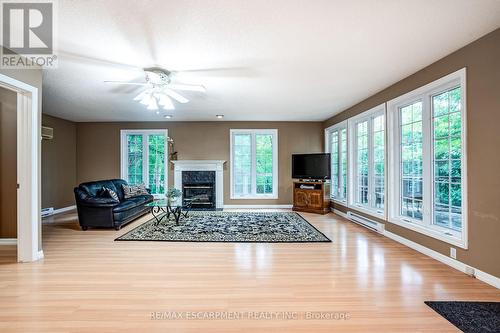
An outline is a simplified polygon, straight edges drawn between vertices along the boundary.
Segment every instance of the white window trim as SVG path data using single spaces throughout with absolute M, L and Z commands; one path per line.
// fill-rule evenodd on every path
M 278 195 L 279 191 L 278 186 L 278 129 L 230 129 L 230 199 L 236 199 L 249 200 L 254 199 L 261 200 L 270 199 L 278 199 Z M 233 189 L 233 160 L 234 156 L 233 145 L 233 138 L 234 134 L 252 134 L 252 194 L 248 195 L 235 195 Z M 256 176 L 255 153 L 255 148 L 253 144 L 254 138 L 256 134 L 271 134 L 273 139 L 273 193 L 269 194 L 256 194 L 256 186 L 255 182 Z
M 401 226 L 437 239 L 464 249 L 468 248 L 467 169 L 467 132 L 466 127 L 467 121 L 466 102 L 466 69 L 464 68 L 392 100 L 387 103 L 387 113 L 386 126 L 388 134 L 388 180 L 389 196 L 387 201 L 388 221 Z M 430 103 L 433 95 L 457 86 L 461 86 L 462 116 L 462 195 L 462 231 L 459 238 L 457 234 L 450 234 L 450 230 L 432 224 L 432 200 L 433 196 L 432 175 L 432 136 Z M 428 194 L 423 198 L 423 222 L 413 223 L 408 219 L 400 216 L 400 188 L 399 184 L 400 180 L 399 169 L 400 165 L 399 146 L 400 142 L 399 123 L 399 108 L 406 105 L 411 104 L 418 100 L 423 100 L 423 152 L 424 174 L 423 192 Z
M 378 218 L 386 218 L 387 214 L 387 139 L 386 104 L 383 103 L 360 114 L 348 119 L 348 150 L 349 154 L 348 177 L 348 206 L 359 211 Z M 357 150 L 356 125 L 361 122 L 368 121 L 368 144 L 369 166 L 369 172 L 368 176 L 369 180 L 368 188 L 369 194 L 369 201 L 372 200 L 373 193 L 371 192 L 374 186 L 373 177 L 373 157 L 374 151 L 373 147 L 372 126 L 372 119 L 380 115 L 384 115 L 384 133 L 385 135 L 384 142 L 384 207 L 383 212 L 379 212 L 379 210 L 373 207 L 358 204 L 355 202 L 357 179 L 356 170 L 357 172 L 357 161 L 356 154 Z
M 338 131 L 339 135 L 338 140 L 338 162 L 339 178 L 337 182 L 338 185 L 337 192 L 338 193 L 343 184 L 343 180 L 341 176 L 341 153 L 342 155 L 341 146 L 341 130 L 344 129 L 346 130 L 346 135 L 347 143 L 346 147 L 347 151 L 346 153 L 347 159 L 347 169 L 346 171 L 347 175 L 346 179 L 347 179 L 346 193 L 344 198 L 341 199 L 337 198 L 332 198 L 330 192 L 330 200 L 341 205 L 348 206 L 349 188 L 349 165 L 350 161 L 349 152 L 349 135 L 348 122 L 349 121 L 345 120 L 329 127 L 324 130 L 325 144 L 325 153 L 331 153 L 330 148 L 330 141 L 332 132 Z M 331 191 L 334 190 L 332 185 Z M 333 183 L 331 179 L 332 184 Z
M 168 163 L 169 159 L 168 148 L 168 129 L 126 129 L 120 131 L 120 159 L 121 179 L 128 181 L 127 145 L 127 141 L 126 139 L 127 135 L 137 134 L 150 135 L 165 135 L 165 190 L 168 191 Z M 147 171 L 149 167 L 148 164 L 149 158 L 149 148 L 148 150 L 147 140 L 143 140 L 143 148 L 146 155 L 146 158 L 143 159 L 143 183 L 149 186 L 149 173 L 145 171 Z M 155 198 L 161 198 L 165 195 L 158 194 L 154 194 Z

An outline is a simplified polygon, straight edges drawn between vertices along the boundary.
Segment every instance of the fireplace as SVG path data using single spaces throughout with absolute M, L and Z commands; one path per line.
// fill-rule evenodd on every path
M 215 205 L 203 204 L 196 205 L 197 209 L 216 210 L 223 209 L 223 179 L 224 165 L 225 161 L 221 160 L 174 160 L 170 162 L 174 165 L 174 187 L 182 191 L 182 198 L 179 199 L 179 203 L 184 203 L 184 195 L 191 196 L 203 195 L 202 199 L 205 201 L 213 201 Z M 188 183 L 187 187 L 183 183 Z M 212 190 L 204 186 L 213 188 Z
M 214 210 L 216 207 L 216 175 L 215 171 L 182 171 L 182 196 L 183 204 L 187 206 L 191 201 L 193 209 L 210 210 Z

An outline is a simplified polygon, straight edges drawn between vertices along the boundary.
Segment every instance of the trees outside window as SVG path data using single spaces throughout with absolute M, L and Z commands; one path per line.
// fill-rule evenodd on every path
M 235 130 L 230 130 L 231 140 L 231 198 L 236 199 L 277 198 L 278 171 L 277 166 L 277 130 L 264 130 L 260 129 L 250 130 Z
M 465 123 L 466 116 L 465 103 L 465 68 L 400 97 L 388 103 L 388 108 L 391 149 L 389 151 L 391 161 L 389 179 L 391 183 L 390 192 L 391 202 L 395 203 L 390 210 L 389 221 L 434 237 L 463 248 L 467 248 L 466 181 L 466 152 L 464 143 L 466 138 Z
M 383 217 L 385 212 L 385 105 L 382 104 L 358 115 L 348 120 L 350 153 L 349 166 L 349 205 L 358 209 L 366 213 L 373 214 L 378 217 Z
M 129 184 L 144 184 L 150 189 L 152 194 L 158 196 L 164 196 L 167 186 L 167 161 L 168 157 L 167 130 L 121 130 L 121 178 L 125 179 Z

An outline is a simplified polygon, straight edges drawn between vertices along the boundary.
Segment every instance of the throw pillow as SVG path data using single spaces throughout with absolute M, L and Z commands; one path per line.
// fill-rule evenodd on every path
M 100 193 L 100 196 L 104 197 L 108 197 L 111 198 L 116 201 L 119 202 L 119 198 L 116 192 L 111 189 L 107 188 L 108 187 L 103 187 Z
M 126 199 L 134 197 L 141 195 L 145 195 L 149 194 L 144 184 L 130 185 L 125 185 L 123 184 L 122 186 L 124 194 L 124 198 Z

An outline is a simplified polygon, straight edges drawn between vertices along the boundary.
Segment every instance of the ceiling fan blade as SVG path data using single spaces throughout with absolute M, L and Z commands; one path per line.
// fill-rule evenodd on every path
M 144 86 L 149 84 L 147 83 L 143 83 L 131 82 L 115 81 L 104 81 L 104 83 L 116 84 L 125 85 L 135 85 Z
M 71 60 L 85 64 L 91 64 L 109 67 L 125 69 L 126 70 L 143 71 L 142 67 L 130 64 L 111 61 L 109 60 L 98 58 L 87 55 L 79 54 L 66 51 L 62 50 L 58 50 L 58 55 L 66 59 Z
M 160 95 L 159 96 L 159 104 L 166 110 L 174 110 L 175 108 L 171 100 L 167 95 L 162 94 Z
M 204 92 L 206 92 L 206 88 L 202 85 L 198 85 L 180 84 L 169 84 L 168 87 L 172 89 L 189 91 Z
M 223 67 L 203 68 L 195 69 L 177 70 L 172 72 L 180 77 L 184 76 L 189 77 L 193 75 L 197 75 L 199 77 L 254 77 L 258 76 L 258 72 L 254 68 L 250 67 L 243 67 Z
M 189 100 L 183 96 L 174 91 L 170 89 L 166 88 L 167 89 L 164 89 L 165 94 L 166 94 L 178 102 L 184 104 L 189 102 Z
M 146 97 L 150 92 L 147 90 L 145 90 L 143 91 L 136 96 L 133 100 L 136 101 L 140 101 Z

